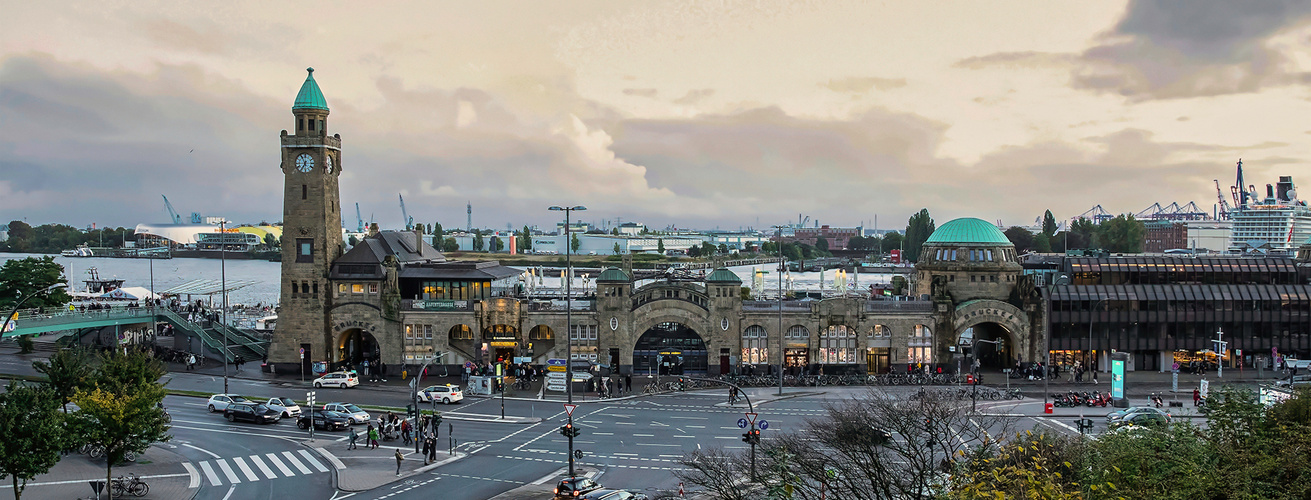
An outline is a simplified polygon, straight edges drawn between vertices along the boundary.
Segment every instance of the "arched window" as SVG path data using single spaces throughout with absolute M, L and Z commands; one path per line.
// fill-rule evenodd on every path
M 769 364 L 768 345 L 768 335 L 766 330 L 762 326 L 756 325 L 752 325 L 745 329 L 742 336 L 742 347 L 741 362 L 744 364 Z
M 832 325 L 820 333 L 819 344 L 819 362 L 829 364 L 849 364 L 855 362 L 855 332 L 844 325 Z
M 929 364 L 933 362 L 932 355 L 932 346 L 933 344 L 932 333 L 926 325 L 915 325 L 912 336 L 908 339 L 907 360 L 910 363 L 922 363 Z
M 785 335 L 785 339 L 792 341 L 807 341 L 809 338 L 809 333 L 807 328 L 801 325 L 790 326 Z
M 472 329 L 468 326 L 462 324 L 453 326 L 449 331 L 449 340 L 469 340 L 473 339 Z
M 891 337 L 890 329 L 885 325 L 877 324 L 870 329 L 868 333 L 868 337 L 878 339 L 887 338 Z

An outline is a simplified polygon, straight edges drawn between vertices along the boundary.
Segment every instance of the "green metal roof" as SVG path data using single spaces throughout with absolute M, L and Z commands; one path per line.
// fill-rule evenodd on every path
M 599 282 L 627 282 L 631 281 L 628 275 L 618 268 L 611 267 L 603 270 L 596 280 Z
M 734 273 L 725 268 L 717 268 L 706 278 L 706 282 L 735 283 L 742 283 L 741 279 Z
M 952 243 L 982 245 L 1008 245 L 1012 244 L 1002 231 L 992 224 L 977 218 L 960 218 L 948 222 L 937 228 L 925 242 L 925 244 L 948 244 Z
M 292 110 L 309 109 L 313 109 L 327 111 L 329 110 L 324 97 L 319 87 L 313 77 L 314 68 L 307 68 L 308 74 L 307 78 L 300 89 L 293 106 Z

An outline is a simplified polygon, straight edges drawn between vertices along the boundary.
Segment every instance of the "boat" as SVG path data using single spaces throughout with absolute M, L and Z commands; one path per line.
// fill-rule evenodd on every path
M 83 244 L 84 245 L 78 245 L 75 249 L 65 250 L 61 251 L 61 256 L 66 257 L 93 257 L 94 255 L 93 251 L 88 246 Z
M 1243 188 L 1242 166 L 1240 161 L 1238 173 L 1238 184 L 1235 188 L 1236 208 L 1229 213 L 1232 223 L 1229 253 L 1236 254 L 1255 252 L 1283 255 L 1294 255 L 1299 245 L 1311 236 L 1311 210 L 1306 201 L 1299 199 L 1291 176 L 1280 176 L 1277 185 L 1266 184 L 1266 197 L 1260 198 L 1254 186 Z

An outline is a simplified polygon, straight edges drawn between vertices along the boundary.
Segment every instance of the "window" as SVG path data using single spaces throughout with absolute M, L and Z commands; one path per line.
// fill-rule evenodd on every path
M 313 262 L 313 240 L 305 238 L 296 238 L 297 252 L 296 262 Z
M 379 285 L 376 283 L 370 283 L 369 286 L 369 293 L 374 295 L 378 294 L 379 290 Z
M 829 364 L 846 364 L 855 363 L 855 332 L 844 325 L 832 325 L 820 333 L 819 362 Z
M 762 326 L 756 325 L 752 325 L 743 331 L 741 364 L 769 364 L 768 343 L 768 337 L 767 332 Z
M 309 130 L 311 131 L 315 130 L 315 121 L 314 119 L 310 119 L 308 120 Z
M 414 330 L 420 325 L 405 325 L 405 340 L 414 340 Z
M 868 336 L 874 338 L 887 338 L 891 337 L 890 329 L 885 325 L 874 325 L 871 329 Z
M 306 119 L 302 118 L 298 120 L 297 121 L 297 130 L 299 131 L 304 130 L 305 124 L 304 126 L 305 120 Z
M 794 325 L 788 329 L 784 337 L 789 340 L 796 340 L 805 341 L 809 339 L 809 332 L 804 326 L 798 325 Z
M 908 363 L 932 363 L 932 332 L 924 325 L 915 325 L 912 337 L 908 339 L 907 358 Z
M 452 340 L 469 340 L 473 339 L 472 329 L 469 326 L 461 324 L 453 327 L 449 330 L 449 338 Z
M 365 289 L 364 284 L 360 283 L 352 283 L 351 286 L 351 290 L 353 294 L 363 294 Z
M 307 198 L 307 185 L 303 184 L 302 187 L 302 200 L 306 200 Z
M 348 290 L 347 285 L 343 283 L 339 283 L 341 284 L 338 284 L 338 294 L 346 294 Z
M 292 282 L 291 284 L 292 294 L 294 295 L 299 293 L 299 287 L 297 282 Z

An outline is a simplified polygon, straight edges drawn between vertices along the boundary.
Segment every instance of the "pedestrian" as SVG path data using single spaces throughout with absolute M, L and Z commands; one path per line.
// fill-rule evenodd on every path
M 434 463 L 436 462 L 436 456 L 437 446 L 435 437 L 430 436 L 428 440 L 430 443 L 428 449 L 427 461 Z
M 409 420 L 402 420 L 400 426 L 401 424 L 401 431 L 404 445 L 411 445 L 411 430 Z
M 396 475 L 399 477 L 401 474 L 401 468 L 403 460 L 403 455 L 398 448 L 394 451 L 394 456 L 396 460 L 397 468 Z
M 1092 381 L 1094 385 L 1098 385 L 1098 377 L 1097 373 L 1099 373 L 1095 370 L 1093 370 L 1092 373 Z
M 422 439 L 422 455 L 424 458 L 424 465 L 428 465 L 429 461 L 427 458 L 433 442 L 431 437 L 425 434 Z
M 624 374 L 624 386 L 627 391 L 630 392 L 632 391 L 632 385 L 631 374 Z
M 197 360 L 194 354 L 190 354 L 188 358 L 187 367 L 188 370 L 192 370 L 195 368 Z
M 377 427 L 376 429 L 371 423 L 367 431 L 367 435 L 369 442 L 369 447 L 372 449 L 378 449 L 378 441 L 379 433 Z
M 348 450 L 352 450 L 357 449 L 357 442 L 359 435 L 357 431 L 352 427 L 350 431 L 349 439 Z
M 1194 389 L 1193 393 L 1194 407 L 1199 406 L 1200 396 L 1200 392 L 1198 389 Z

